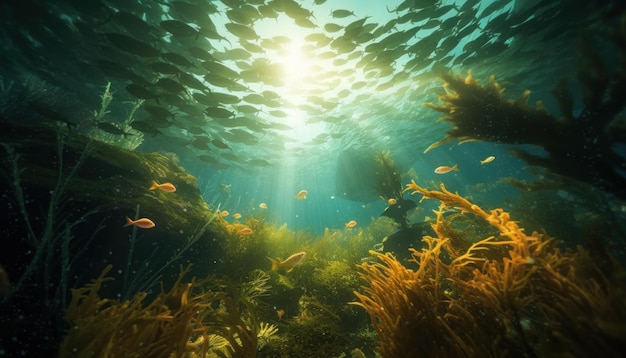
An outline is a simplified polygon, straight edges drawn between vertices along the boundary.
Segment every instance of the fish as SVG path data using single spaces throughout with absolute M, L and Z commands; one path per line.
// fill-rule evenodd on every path
M 235 23 L 227 23 L 225 25 L 226 29 L 234 35 L 241 39 L 248 40 L 255 40 L 259 39 L 259 37 L 254 30 L 250 27 L 243 25 Z
M 394 221 L 404 227 L 408 225 L 406 216 L 409 211 L 417 207 L 417 205 L 415 201 L 408 199 L 403 199 L 401 198 L 396 200 L 396 203 L 388 205 L 380 216 L 384 216 L 392 218 Z M 409 185 L 412 184 L 408 184 L 406 190 L 410 190 Z
M 249 235 L 253 233 L 254 231 L 248 227 L 245 227 L 237 231 L 238 234 L 243 235 Z
M 168 78 L 160 78 L 156 83 L 156 85 L 168 92 L 174 93 L 178 93 L 186 91 L 186 88 L 175 80 Z
M 164 121 L 164 123 L 167 123 L 167 119 L 175 117 L 174 116 L 174 114 L 164 108 L 159 106 L 145 105 L 141 108 L 150 114 L 152 118 L 160 121 Z
M 235 219 L 239 219 L 243 216 L 239 213 L 235 213 L 234 215 L 233 213 L 233 218 Z
M 348 228 L 352 228 L 356 226 L 357 224 L 358 223 L 354 220 L 352 220 L 350 221 L 346 223 L 345 222 L 345 227 Z
M 340 9 L 341 10 L 335 10 L 331 12 L 331 16 L 334 18 L 344 18 L 350 16 L 355 16 L 354 12 L 352 11 Z
M 139 56 L 146 57 L 156 57 L 160 55 L 160 51 L 151 46 L 133 38 L 122 34 L 114 33 L 108 33 L 103 36 L 114 46 L 122 50 Z
M 124 131 L 120 128 L 113 124 L 106 122 L 101 122 L 97 124 L 98 129 L 99 129 L 110 134 L 117 135 L 122 135 L 125 137 L 133 134 Z
M 294 267 L 302 263 L 306 255 L 306 252 L 300 252 L 292 255 L 283 261 L 279 258 L 275 259 L 268 257 L 268 258 L 272 264 L 272 270 L 276 270 L 283 269 L 287 273 L 292 271 Z
M 184 37 L 196 36 L 199 34 L 196 29 L 183 22 L 175 20 L 164 20 L 160 22 L 160 26 L 168 32 L 175 36 Z
M 175 66 L 171 64 L 164 62 L 154 62 L 149 64 L 148 65 L 148 66 L 158 73 L 165 74 L 176 75 L 182 72 Z
M 391 198 L 387 200 L 387 204 L 390 205 L 395 205 L 397 202 L 397 200 L 393 198 Z
M 229 212 L 225 210 L 224 210 L 220 212 L 220 215 L 223 217 L 225 217 L 229 215 Z
M 168 182 L 166 183 L 159 184 L 155 181 L 153 181 L 152 186 L 148 189 L 150 190 L 154 190 L 159 189 L 166 192 L 174 192 L 176 191 L 176 187 L 172 184 Z
M 267 209 L 268 208 L 266 203 L 263 202 L 259 204 L 259 208 L 263 209 Z
M 277 317 L 279 321 L 281 320 L 285 313 L 285 311 L 281 309 L 277 310 L 276 311 Z
M 154 99 L 158 102 L 158 95 L 145 88 L 141 86 L 134 83 L 132 83 L 128 85 L 125 88 L 130 94 L 140 99 L 147 100 Z
M 128 217 L 127 218 L 127 223 L 122 227 L 127 227 L 132 225 L 138 227 L 138 228 L 147 229 L 152 228 L 156 226 L 154 222 L 151 220 L 147 218 L 142 218 L 135 220 L 133 220 Z
M 324 25 L 324 29 L 328 32 L 330 33 L 337 32 L 343 29 L 344 27 L 340 25 L 333 23 L 328 23 Z
M 296 199 L 299 200 L 307 199 L 307 197 L 308 191 L 303 189 L 298 192 L 296 196 Z
M 189 60 L 185 57 L 179 54 L 175 53 L 162 53 L 161 56 L 162 57 L 168 61 L 177 65 L 184 67 L 191 67 L 195 64 Z
M 455 164 L 455 165 L 451 167 L 449 166 L 441 166 L 437 167 L 434 171 L 434 173 L 439 174 L 444 174 L 448 173 L 452 171 L 460 171 L 457 164 Z
M 490 156 L 486 158 L 485 159 L 480 161 L 481 166 L 482 165 L 492 162 L 494 159 L 495 161 L 495 156 Z

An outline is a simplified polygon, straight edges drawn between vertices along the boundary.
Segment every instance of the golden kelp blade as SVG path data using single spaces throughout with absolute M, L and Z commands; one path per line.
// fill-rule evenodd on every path
M 626 324 L 621 318 L 626 309 L 624 283 L 615 279 L 616 275 L 606 276 L 587 251 L 582 248 L 561 251 L 554 239 L 536 232 L 528 235 L 502 208 L 486 211 L 457 194 L 451 193 L 442 184 L 441 191 L 425 189 L 413 182 L 407 188 L 442 203 L 433 228 L 437 236 L 423 236 L 424 247 L 420 251 L 410 248 L 412 259 L 404 265 L 389 253 L 369 252 L 379 259 L 379 263 L 359 265 L 362 278 L 368 283 L 356 294 L 357 304 L 368 312 L 379 339 L 377 350 L 383 357 L 436 356 L 462 357 L 493 356 L 495 352 L 517 352 L 524 355 L 557 355 L 586 352 L 590 354 L 599 350 L 610 355 L 617 354 L 626 342 Z M 454 207 L 477 216 L 496 229 L 500 233 L 472 243 L 460 241 L 449 235 L 448 222 L 443 216 L 444 207 Z

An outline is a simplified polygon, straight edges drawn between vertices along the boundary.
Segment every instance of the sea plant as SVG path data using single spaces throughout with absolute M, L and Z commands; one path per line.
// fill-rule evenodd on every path
M 513 153 L 531 165 L 544 168 L 550 174 L 556 174 L 562 177 L 592 184 L 621 198 L 626 198 L 626 179 L 618 172 L 626 165 L 623 157 L 614 152 L 615 143 L 624 143 L 625 137 L 621 114 L 626 106 L 626 72 L 624 63 L 626 56 L 624 44 L 626 40 L 625 14 L 621 19 L 606 35 L 611 41 L 613 58 L 604 58 L 591 39 L 581 36 L 576 45 L 578 56 L 576 60 L 577 76 L 582 96 L 582 110 L 574 112 L 575 104 L 569 81 L 565 78 L 555 83 L 552 92 L 560 111 L 558 115 L 551 114 L 540 100 L 534 106 L 528 103 L 531 92 L 527 89 L 518 98 L 512 99 L 504 97 L 504 88 L 491 76 L 487 84 L 481 85 L 469 73 L 465 78 L 449 73 L 440 74 L 444 84 L 439 100 L 440 104 L 424 103 L 428 107 L 445 114 L 440 119 L 453 125 L 444 138 L 428 147 L 427 151 L 456 138 L 461 143 L 468 141 L 486 141 L 509 144 L 528 144 L 541 147 L 548 155 L 538 154 L 524 148 L 515 148 Z
M 377 351 L 384 357 L 427 355 L 462 357 L 511 355 L 516 356 L 543 356 L 603 353 L 610 356 L 617 355 L 625 343 L 626 326 L 623 319 L 626 308 L 623 298 L 626 286 L 615 274 L 619 268 L 613 266 L 614 274 L 607 275 L 583 247 L 560 249 L 555 239 L 539 231 L 528 234 L 502 208 L 486 211 L 459 195 L 450 192 L 441 184 L 441 191 L 424 189 L 412 180 L 406 190 L 442 202 L 433 228 L 436 236 L 423 236 L 424 249 L 409 249 L 412 257 L 408 264 L 397 261 L 391 254 L 372 252 L 378 259 L 378 263 L 365 263 L 360 266 L 361 276 L 368 284 L 356 293 L 358 301 L 354 303 L 368 312 L 379 339 Z M 494 228 L 494 234 L 485 238 L 477 238 L 459 248 L 446 234 L 443 213 L 445 208 L 455 208 L 483 220 Z
M 26 230 L 25 242 L 32 250 L 29 260 L 7 295 L 2 299 L 7 302 L 12 296 L 20 295 L 27 286 L 43 288 L 43 299 L 46 306 L 58 309 L 66 306 L 66 296 L 70 285 L 68 276 L 71 270 L 72 263 L 76 258 L 77 253 L 70 255 L 70 246 L 75 238 L 74 232 L 77 227 L 83 224 L 99 210 L 94 209 L 75 215 L 69 215 L 65 199 L 68 187 L 87 158 L 96 146 L 93 142 L 88 142 L 76 161 L 68 172 L 64 154 L 64 145 L 67 138 L 66 130 L 57 126 L 56 135 L 56 146 L 57 170 L 53 188 L 50 192 L 42 225 L 36 224 L 28 207 L 28 201 L 23 187 L 22 178 L 25 168 L 20 167 L 21 156 L 16 149 L 17 144 L 0 143 L 6 154 L 5 162 L 8 166 L 7 174 L 11 179 L 15 202 Z M 94 227 L 94 232 L 88 242 L 102 229 L 102 222 Z M 55 254 L 60 254 L 60 259 Z

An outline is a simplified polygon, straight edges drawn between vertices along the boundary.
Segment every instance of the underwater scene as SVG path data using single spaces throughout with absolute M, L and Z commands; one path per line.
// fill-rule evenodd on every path
M 4 0 L 0 5 L 0 207 L 2 211 L 0 262 L 0 357 L 290 357 L 351 358 L 374 357 L 621 357 L 626 342 L 626 1 L 564 0 Z

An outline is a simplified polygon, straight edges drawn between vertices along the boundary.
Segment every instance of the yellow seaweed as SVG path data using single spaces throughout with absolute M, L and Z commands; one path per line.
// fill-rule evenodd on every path
M 603 274 L 586 250 L 579 246 L 576 250 L 560 250 L 552 237 L 536 232 L 528 234 L 502 209 L 487 211 L 457 194 L 451 193 L 442 184 L 440 191 L 423 189 L 413 181 L 406 189 L 423 195 L 425 199 L 435 199 L 442 202 L 434 228 L 436 237 L 426 236 L 422 240 L 426 246 L 420 250 L 410 249 L 412 257 L 407 265 L 398 261 L 390 254 L 371 252 L 381 262 L 360 264 L 361 276 L 367 283 L 357 294 L 357 304 L 368 312 L 379 339 L 377 350 L 383 357 L 416 356 L 446 356 L 461 357 L 513 355 L 546 356 L 557 354 L 598 354 L 616 355 L 626 340 L 624 285 Z M 450 238 L 446 236 L 443 209 L 447 207 L 454 207 L 466 213 L 475 215 L 497 229 L 497 235 L 478 240 L 463 250 L 452 247 Z

